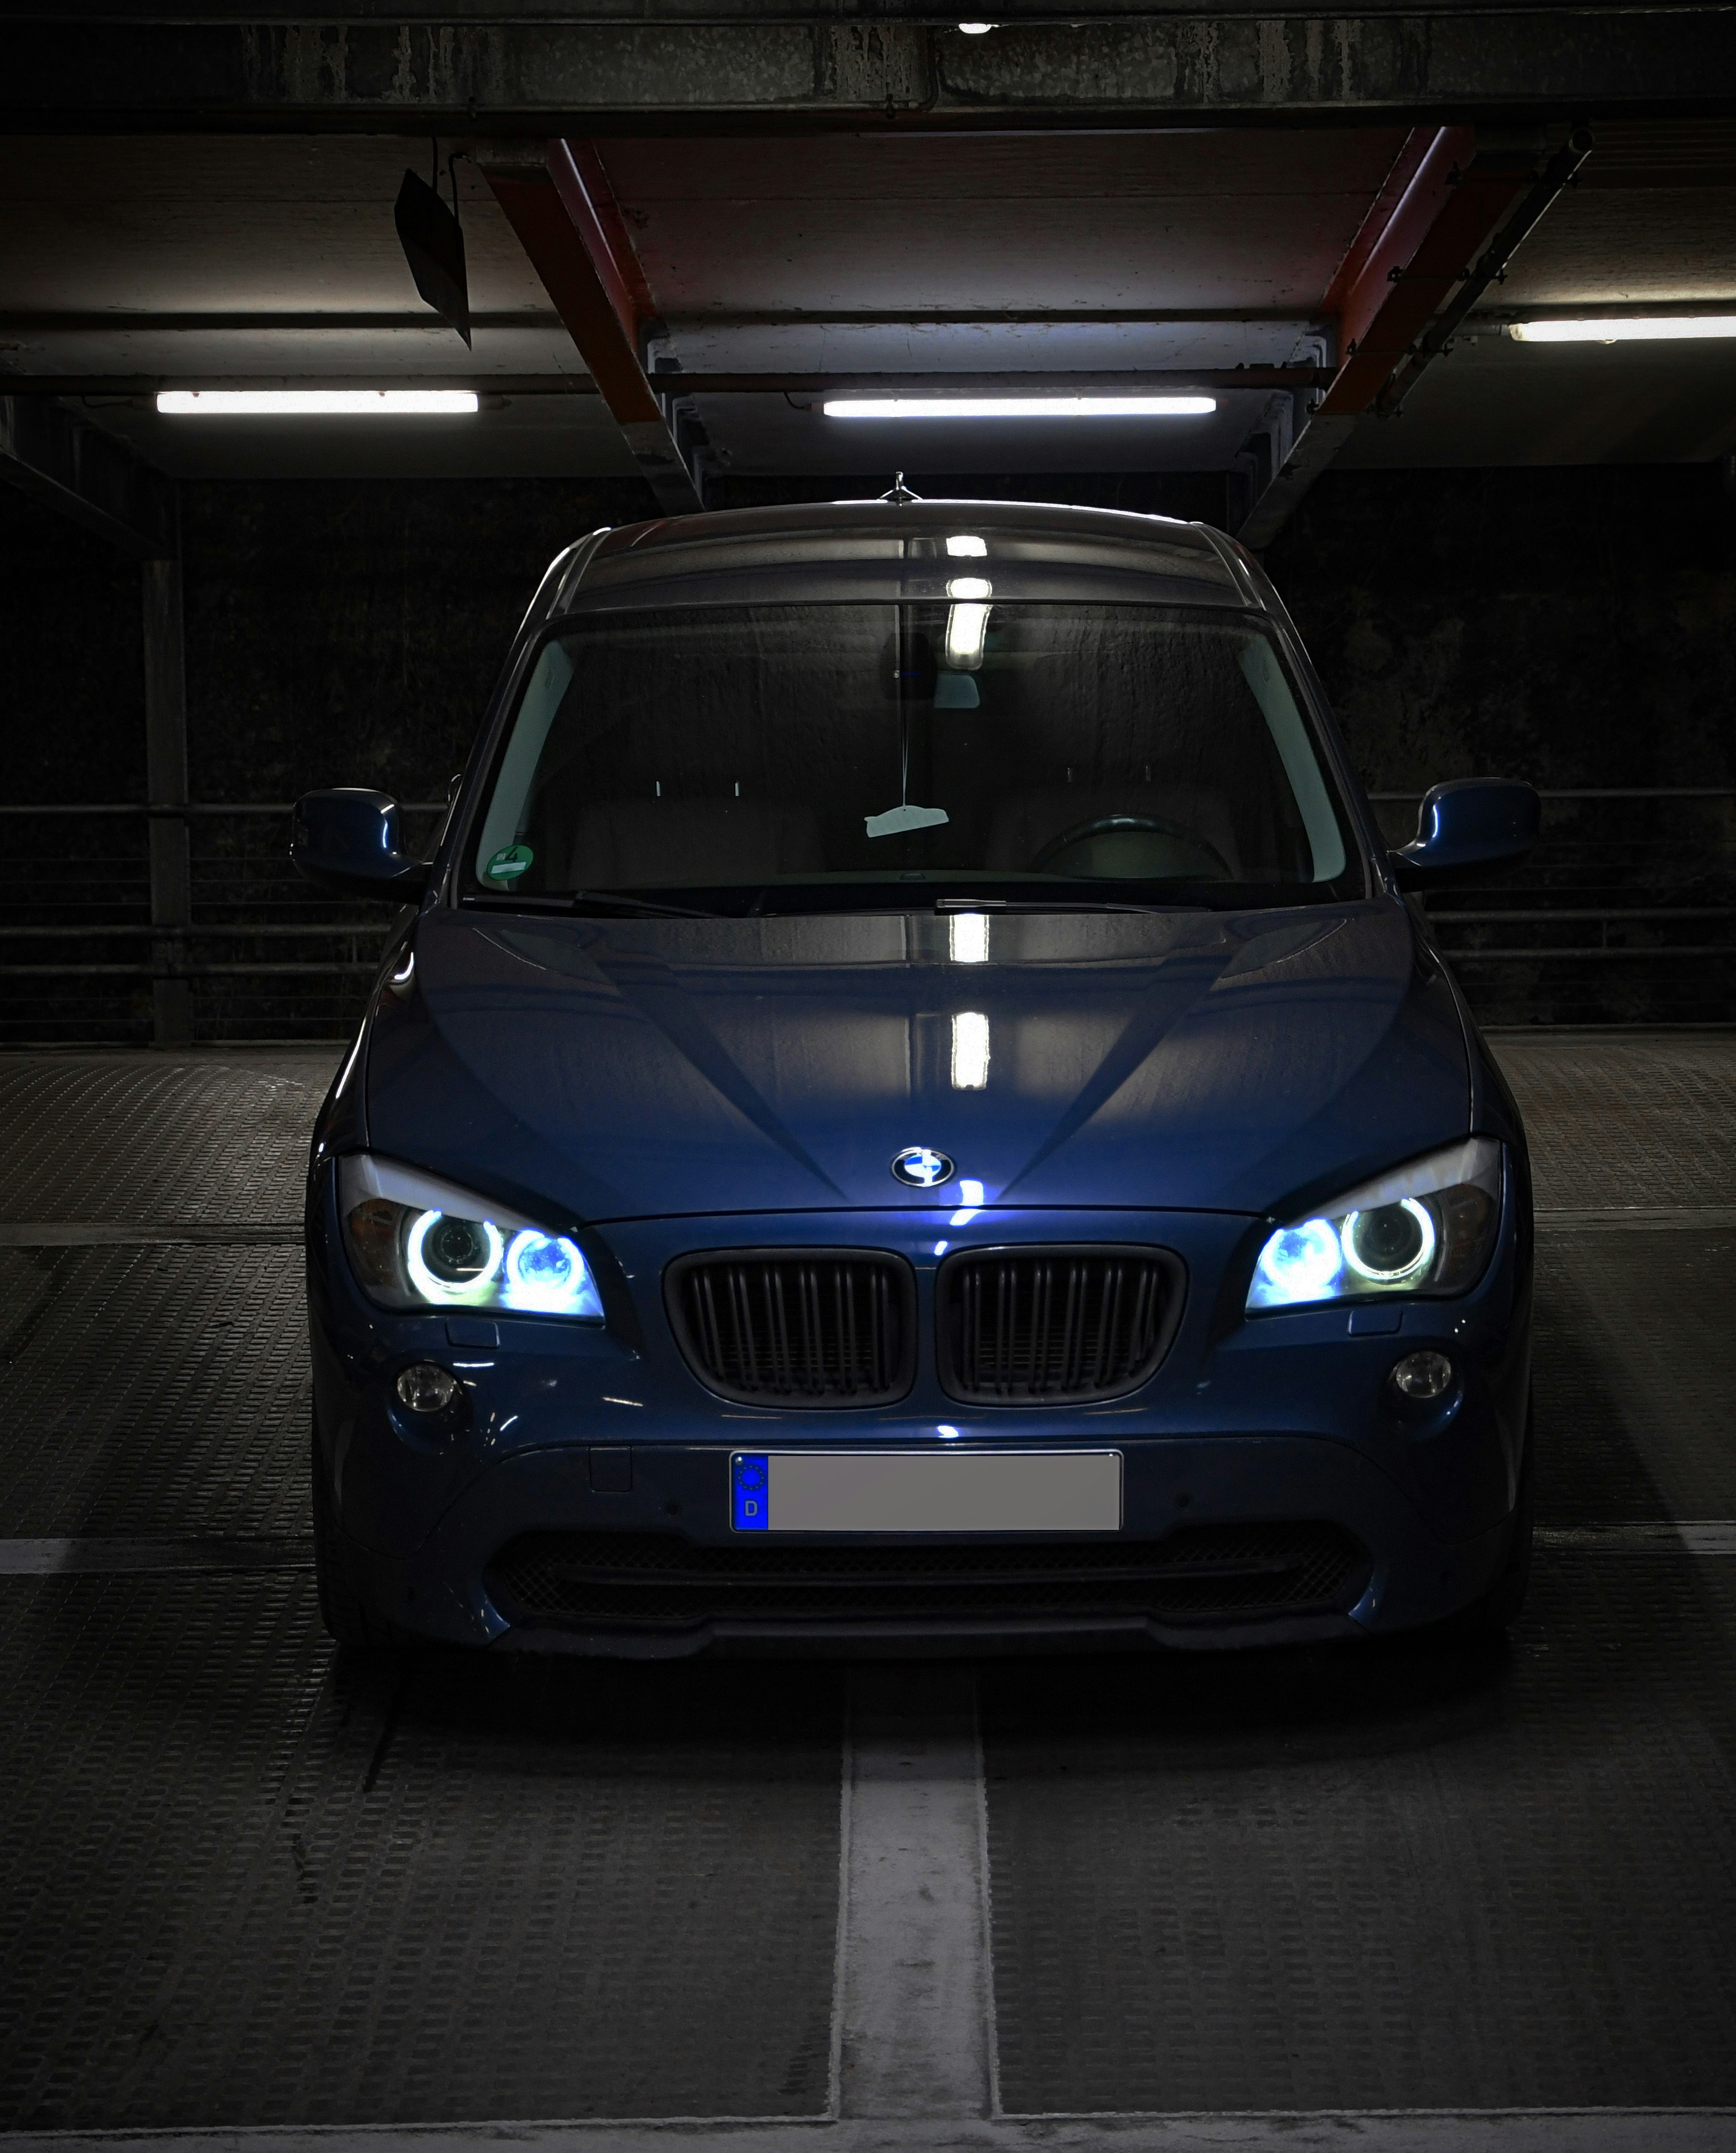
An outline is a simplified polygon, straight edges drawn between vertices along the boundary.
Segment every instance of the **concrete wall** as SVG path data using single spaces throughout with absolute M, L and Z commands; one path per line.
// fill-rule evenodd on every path
M 1309 643 L 1367 784 L 1392 790 L 1484 771 L 1524 777 L 1543 786 L 1710 786 L 1736 781 L 1736 512 L 1715 466 L 1327 475 L 1267 555 L 1267 565 Z
M 374 785 L 406 798 L 439 799 L 466 757 L 515 629 L 550 557 L 584 531 L 646 514 L 649 501 L 637 481 L 590 486 L 570 481 L 415 482 L 191 489 L 186 501 L 190 753 L 195 797 L 289 799 L 313 786 Z

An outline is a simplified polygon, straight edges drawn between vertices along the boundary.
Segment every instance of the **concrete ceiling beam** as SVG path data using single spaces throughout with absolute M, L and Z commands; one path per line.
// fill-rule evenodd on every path
M 1108 325 L 1167 325 L 1304 323 L 1294 308 L 1012 308 L 963 310 L 862 308 L 858 310 L 717 309 L 691 315 L 665 314 L 667 330 L 802 327 L 856 328 Z M 309 308 L 265 310 L 243 308 L 182 309 L 0 308 L 0 333 L 77 333 L 81 332 L 170 333 L 283 330 L 297 333 L 413 332 L 444 336 L 447 327 L 427 310 Z M 542 328 L 560 323 L 557 313 L 521 309 L 471 312 L 472 327 L 491 329 Z
M 675 387 L 682 395 L 741 394 L 904 395 L 1132 394 L 1302 389 L 1324 385 L 1334 377 L 1328 368 L 1255 365 L 1240 368 L 1180 369 L 1110 369 L 905 371 L 782 372 L 755 370 L 681 372 L 657 376 L 659 384 Z
M 919 23 L 500 21 L 313 18 L 243 23 L 106 21 L 99 36 L 63 8 L 48 18 L 9 23 L 0 79 L 0 122 L 12 130 L 293 129 L 561 135 L 774 128 L 1084 126 L 1113 122 L 1359 120 L 1729 109 L 1736 73 L 1736 13 L 1724 8 L 1616 5 L 1601 8 L 1472 7 L 1174 17 L 1148 13 L 1065 23 L 1010 23 L 985 37 Z
M 657 374 L 656 384 L 682 396 L 731 394 L 818 395 L 1150 394 L 1322 389 L 1334 379 L 1333 369 L 1311 366 L 1255 365 L 1229 369 L 1043 369 L 817 372 L 761 370 L 686 370 Z M 448 368 L 440 371 L 323 373 L 318 375 L 232 372 L 221 374 L 5 374 L 0 379 L 13 396 L 152 396 L 167 387 L 209 390 L 233 388 L 316 387 L 384 389 L 406 386 L 474 389 L 481 398 L 592 396 L 603 394 L 597 382 L 564 375 L 498 375 Z

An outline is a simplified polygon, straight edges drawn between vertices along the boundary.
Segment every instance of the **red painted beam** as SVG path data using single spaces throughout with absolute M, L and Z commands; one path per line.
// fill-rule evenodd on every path
M 1412 127 L 1370 205 L 1325 294 L 1319 311 L 1337 321 L 1342 318 L 1347 298 L 1386 233 L 1397 209 L 1440 130 L 1433 124 Z
M 640 468 L 665 508 L 678 513 L 699 507 L 699 497 L 641 364 L 639 340 L 650 307 L 649 293 L 589 145 L 554 140 L 547 144 L 543 169 L 484 165 L 485 176 Z
M 565 143 L 551 144 L 547 172 L 524 172 L 485 168 L 490 185 L 613 415 L 623 423 L 660 420 L 661 413 L 641 366 L 632 328 L 632 311 L 601 235 L 590 201 Z
M 610 290 L 613 303 L 639 351 L 647 326 L 661 327 L 658 310 L 598 149 L 593 142 L 576 139 L 547 145 L 548 169 L 578 225 L 587 232 L 587 245 Z
M 1532 156 L 1523 146 L 1479 151 L 1472 128 L 1448 127 L 1438 130 L 1382 229 L 1367 248 L 1352 278 L 1327 297 L 1337 299 L 1341 364 L 1316 415 L 1328 418 L 1347 417 L 1369 410 L 1431 318 L 1467 272 L 1499 221 L 1535 177 Z
M 1337 315 L 1341 363 L 1321 401 L 1298 435 L 1285 461 L 1254 505 L 1237 536 L 1254 548 L 1266 546 L 1402 369 L 1428 323 L 1473 268 L 1494 231 L 1535 179 L 1536 143 L 1519 140 L 1481 145 L 1469 126 L 1413 130 L 1326 296 L 1321 312 Z

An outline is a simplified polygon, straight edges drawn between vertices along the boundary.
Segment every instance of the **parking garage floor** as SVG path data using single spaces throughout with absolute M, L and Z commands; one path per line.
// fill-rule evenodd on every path
M 1538 1168 L 1540 1550 L 1530 1609 L 1508 1648 L 1409 1643 L 1286 1653 L 894 1667 L 745 1662 L 620 1666 L 420 1657 L 394 1669 L 339 1660 L 318 1626 L 307 1535 L 307 1397 L 297 1215 L 305 1137 L 335 1057 L 325 1050 L 10 1055 L 0 1071 L 0 2122 L 17 2147 L 89 2133 L 205 2133 L 210 2145 L 303 2145 L 312 2132 L 431 2149 L 484 2139 L 782 2145 L 1724 2147 L 1736 2144 L 1736 1032 L 1500 1036 Z

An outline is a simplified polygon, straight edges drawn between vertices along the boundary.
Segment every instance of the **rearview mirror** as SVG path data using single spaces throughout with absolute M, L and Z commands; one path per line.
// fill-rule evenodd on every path
M 301 797 L 293 813 L 291 858 L 300 873 L 319 888 L 340 894 L 410 903 L 420 898 L 427 886 L 430 863 L 406 857 L 400 849 L 398 804 L 388 795 L 364 788 L 344 788 L 312 792 Z
M 1460 780 L 1431 787 L 1421 804 L 1417 839 L 1389 856 L 1401 888 L 1422 889 L 1470 878 L 1486 869 L 1519 863 L 1530 855 L 1537 842 L 1540 809 L 1537 791 L 1526 782 L 1495 780 Z

